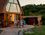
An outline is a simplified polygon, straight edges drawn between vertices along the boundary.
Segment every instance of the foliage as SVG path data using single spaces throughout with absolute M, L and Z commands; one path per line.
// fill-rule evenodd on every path
M 33 34 L 31 33 L 26 33 L 25 35 L 45 35 L 45 25 L 42 25 L 41 30 L 41 32 L 37 26 L 35 26 L 34 31 L 34 33 Z
M 45 15 L 44 17 L 43 15 L 42 20 L 43 25 L 45 25 Z
M 36 15 L 35 13 L 39 14 L 40 16 L 40 14 L 43 15 L 45 14 L 45 3 L 44 5 L 40 4 L 41 5 L 37 5 L 33 4 L 35 5 L 27 5 L 22 7 L 24 12 L 25 17 L 26 16 L 30 15 L 30 11 L 31 12 Z

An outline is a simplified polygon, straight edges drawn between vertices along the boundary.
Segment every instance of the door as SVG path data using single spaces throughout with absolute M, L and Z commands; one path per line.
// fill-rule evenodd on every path
M 4 21 L 4 13 L 0 13 L 0 27 L 3 27 Z

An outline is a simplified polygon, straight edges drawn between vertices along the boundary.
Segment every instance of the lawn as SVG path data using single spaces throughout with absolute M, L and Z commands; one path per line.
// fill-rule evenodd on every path
M 45 25 L 42 25 L 41 31 L 39 31 L 39 28 L 35 27 L 33 30 L 34 33 L 24 33 L 24 35 L 45 35 Z

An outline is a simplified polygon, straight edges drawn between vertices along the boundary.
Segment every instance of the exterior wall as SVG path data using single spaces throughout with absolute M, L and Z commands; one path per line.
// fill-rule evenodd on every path
M 8 1 L 9 0 L 0 0 L 0 13 L 5 13 L 6 12 L 6 8 L 5 7 Z

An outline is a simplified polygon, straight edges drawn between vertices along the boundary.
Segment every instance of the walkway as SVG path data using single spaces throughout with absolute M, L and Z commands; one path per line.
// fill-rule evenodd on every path
M 1 28 L 0 30 L 4 30 L 0 35 L 19 35 L 18 33 L 19 31 L 24 29 L 25 30 L 29 29 L 30 28 L 34 28 L 34 26 L 30 25 L 25 25 L 25 27 L 23 28 L 11 28 L 9 27 L 5 28 Z M 20 35 L 23 35 L 22 32 Z

